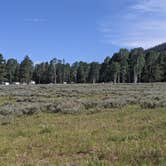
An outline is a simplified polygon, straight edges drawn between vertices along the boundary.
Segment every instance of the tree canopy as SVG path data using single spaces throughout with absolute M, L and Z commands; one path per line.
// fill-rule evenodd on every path
M 154 82 L 162 82 L 166 81 L 166 50 L 158 51 L 156 46 L 155 49 L 144 50 L 143 48 L 137 48 L 130 50 L 124 48 L 120 49 L 118 53 L 114 53 L 112 57 L 106 57 L 104 62 L 100 63 L 96 62 L 87 63 L 82 61 L 73 63 L 74 64 L 65 63 L 65 59 L 61 60 L 54 58 L 48 62 L 42 62 L 39 64 L 34 64 L 28 55 L 26 56 L 20 64 L 16 59 L 10 58 L 12 59 L 5 60 L 2 54 L 0 54 L 0 83 L 7 81 L 11 83 L 14 82 L 23 82 L 28 83 L 33 79 L 37 84 L 60 83 L 65 83 L 63 82 L 72 83 L 91 83 L 106 82 L 123 83 Z

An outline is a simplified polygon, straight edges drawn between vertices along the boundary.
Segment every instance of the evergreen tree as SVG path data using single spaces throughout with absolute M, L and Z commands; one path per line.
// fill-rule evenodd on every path
M 20 64 L 18 63 L 15 71 L 14 78 L 14 82 L 20 82 Z
M 70 83 L 71 82 L 71 78 L 70 73 L 71 75 L 70 69 L 71 71 L 70 67 L 70 64 L 68 63 L 64 65 L 63 72 L 63 82 L 66 82 Z
M 61 64 L 61 61 L 56 58 L 54 58 L 50 61 L 49 72 L 49 77 L 51 82 L 55 84 L 57 83 L 57 67 L 60 62 Z
M 16 76 L 18 64 L 17 60 L 13 59 L 9 59 L 7 62 L 6 67 L 7 76 L 7 80 L 11 83 L 16 81 L 18 79 L 16 77 L 18 76 Z
M 155 77 L 155 73 L 156 74 L 158 73 L 154 70 L 159 70 L 159 66 L 156 66 L 158 58 L 159 58 L 159 53 L 156 52 L 152 50 L 153 51 L 148 52 L 145 57 L 146 62 L 145 69 L 144 78 L 147 79 L 145 80 L 149 82 L 153 82 L 157 79 Z M 159 78 L 159 76 L 156 76 L 157 77 Z
M 99 76 L 100 64 L 96 62 L 92 62 L 90 65 L 89 77 L 88 75 L 89 79 L 88 79 L 90 83 L 95 83 L 99 81 Z
M 77 72 L 77 82 L 80 83 L 86 83 L 88 79 L 89 67 L 89 65 L 87 63 L 83 62 L 79 62 L 79 66 Z
M 161 80 L 159 81 L 166 81 L 166 51 L 164 51 L 160 53 L 158 60 L 158 62 L 160 66 L 160 71 L 161 75 L 160 73 L 161 76 Z
M 80 63 L 76 62 L 72 64 L 70 74 L 71 72 L 70 76 L 71 78 L 71 82 L 77 83 L 78 82 L 77 78 L 77 74 L 79 66 L 79 64 Z
M 33 71 L 33 63 L 29 57 L 30 56 L 26 56 L 22 62 L 21 61 L 20 68 L 20 81 L 23 82 L 29 83 L 32 79 Z
M 110 71 L 111 73 L 110 68 L 111 58 L 110 57 L 106 57 L 104 61 L 101 65 L 100 71 L 99 74 L 99 81 L 102 82 L 109 82 L 111 79 L 111 75 Z
M 87 63 L 85 62 L 76 62 L 71 65 L 63 60 L 59 60 L 55 58 L 50 61 L 50 63 L 44 62 L 37 64 L 33 67 L 33 63 L 27 55 L 23 60 L 20 65 L 15 59 L 10 59 L 6 62 L 0 53 L 0 82 L 9 81 L 10 83 L 19 81 L 29 83 L 33 78 L 38 84 L 57 83 L 61 83 L 65 82 L 72 83 L 70 82 L 79 83 L 83 83 L 108 82 L 112 81 L 115 83 L 135 82 L 133 83 L 142 82 L 157 82 L 166 81 L 166 55 L 165 44 L 145 51 L 141 48 L 136 48 L 131 50 L 130 53 L 126 48 L 121 49 L 111 57 L 106 57 L 103 63 L 100 64 L 96 62 Z
M 133 71 L 131 71 L 133 76 L 133 80 L 135 84 L 136 83 L 140 80 L 138 79 L 141 79 L 141 75 L 145 64 L 144 51 L 142 48 L 136 48 L 132 50 L 130 54 L 130 62 L 131 68 L 129 68 Z
M 6 67 L 5 69 L 6 65 L 6 64 L 2 54 L 0 54 L 0 83 L 4 82 L 5 80 L 6 82 Z
M 113 82 L 116 83 L 118 83 L 116 82 L 120 83 L 120 64 L 117 62 L 112 62 L 111 65 L 111 72 L 113 75 Z
M 129 51 L 126 49 L 120 49 L 119 53 L 121 57 L 120 62 L 120 67 L 121 79 L 122 83 L 124 83 L 128 81 L 128 77 L 129 67 L 128 61 L 129 55 Z

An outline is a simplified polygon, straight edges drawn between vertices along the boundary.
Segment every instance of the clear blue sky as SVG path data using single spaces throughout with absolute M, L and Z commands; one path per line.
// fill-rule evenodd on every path
M 166 38 L 166 0 L 125 0 L 121 1 L 115 0 L 0 0 L 1 13 L 0 16 L 0 51 L 6 59 L 13 57 L 21 61 L 25 55 L 29 55 L 34 62 L 47 61 L 51 60 L 54 57 L 65 60 L 70 63 L 81 60 L 89 62 L 92 61 L 103 61 L 106 56 L 112 56 L 112 53 L 123 47 L 131 48 L 141 46 L 145 48 L 164 42 Z

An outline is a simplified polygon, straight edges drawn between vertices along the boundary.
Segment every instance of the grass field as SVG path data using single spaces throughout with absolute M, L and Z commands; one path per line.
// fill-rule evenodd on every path
M 46 86 L 24 87 L 7 87 L 1 88 L 0 105 L 0 111 L 2 119 L 0 127 L 0 165 L 5 166 L 54 166 L 117 166 L 124 166 L 128 165 L 135 166 L 152 166 L 166 166 L 166 108 L 163 104 L 166 98 L 165 93 L 166 84 L 155 84 L 147 85 L 143 84 L 136 88 L 136 85 L 94 85 L 96 86 L 88 85 L 60 86 L 55 88 Z M 41 104 L 46 104 L 50 106 L 45 108 L 43 112 L 38 106 L 45 106 Z M 19 105 L 24 112 L 19 115 L 17 109 Z M 4 114 L 6 104 L 10 111 Z M 142 101 L 141 97 L 147 98 L 147 101 Z M 62 101 L 66 104 L 56 103 Z M 29 112 L 27 117 L 26 108 Z M 37 113 L 33 110 L 38 109 Z M 73 106 L 74 112 L 71 111 Z M 82 109 L 81 113 L 78 109 Z M 33 107 L 28 106 L 33 104 Z M 17 111 L 17 114 L 12 113 Z M 99 106 L 95 104 L 100 103 Z M 49 108 L 53 110 L 50 112 Z M 78 100 L 78 105 L 76 104 Z

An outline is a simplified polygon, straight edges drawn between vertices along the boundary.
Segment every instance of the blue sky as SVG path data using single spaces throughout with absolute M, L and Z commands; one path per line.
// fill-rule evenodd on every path
M 103 61 L 106 56 L 112 56 L 112 54 L 120 48 L 125 47 L 130 48 L 143 46 L 142 47 L 147 48 L 166 41 L 166 0 L 125 0 L 121 1 L 115 0 L 0 0 L 1 7 L 0 22 L 0 51 L 6 59 L 13 57 L 21 61 L 25 55 L 29 55 L 34 62 L 48 61 L 55 57 L 62 59 L 64 58 L 67 62 L 73 63 L 72 62 L 81 60 L 89 62 L 92 61 Z

